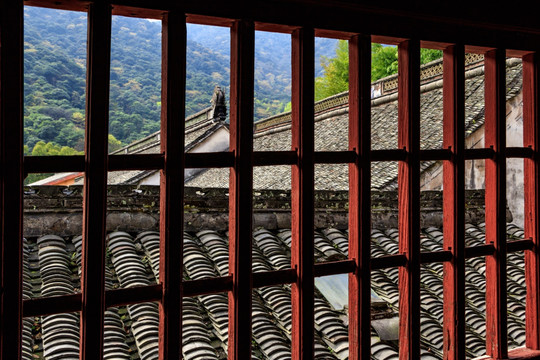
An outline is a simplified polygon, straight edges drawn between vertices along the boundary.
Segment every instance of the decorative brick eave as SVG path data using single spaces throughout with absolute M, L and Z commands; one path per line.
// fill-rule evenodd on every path
M 82 186 L 44 186 L 26 187 L 24 197 L 24 236 L 29 237 L 40 236 L 46 233 L 53 233 L 60 236 L 71 236 L 80 234 L 82 223 Z M 121 230 L 128 232 L 136 232 L 159 229 L 159 187 L 155 186 L 114 185 L 107 188 L 107 231 Z M 228 189 L 212 188 L 208 189 L 185 187 L 184 215 L 186 231 L 197 231 L 202 228 L 223 231 L 228 230 Z M 270 190 L 254 190 L 253 220 L 254 228 L 261 227 L 272 230 L 291 227 L 291 191 Z M 315 191 L 315 228 L 333 227 L 344 230 L 348 228 L 348 191 Z M 372 191 L 371 196 L 372 223 L 374 227 L 397 227 L 398 222 L 397 203 L 397 191 Z M 426 191 L 421 193 L 421 227 L 442 226 L 442 193 L 437 191 Z M 466 222 L 477 223 L 484 221 L 484 190 L 472 190 L 466 192 Z M 511 214 L 507 209 L 507 219 L 511 220 Z

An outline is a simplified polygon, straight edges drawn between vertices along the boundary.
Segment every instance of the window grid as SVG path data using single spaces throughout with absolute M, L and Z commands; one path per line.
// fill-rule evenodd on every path
M 443 215 L 446 219 L 443 228 L 443 249 L 451 253 L 451 260 L 444 263 L 445 284 L 452 284 L 444 288 L 443 297 L 444 316 L 443 323 L 447 331 L 443 332 L 443 346 L 447 351 L 447 359 L 465 358 L 465 321 L 455 321 L 454 319 L 465 320 L 465 213 L 459 210 L 465 208 L 465 162 L 464 158 L 465 140 L 465 100 L 463 95 L 465 91 L 465 51 L 463 45 L 452 45 L 443 51 L 443 147 L 452 151 L 453 161 L 443 161 L 444 190 L 443 195 Z
M 181 297 L 229 291 L 229 358 L 242 359 L 250 356 L 251 313 L 239 310 L 251 305 L 251 288 L 284 282 L 292 284 L 293 322 L 293 359 L 313 359 L 313 278 L 328 274 L 349 273 L 350 285 L 349 343 L 351 359 L 369 359 L 369 269 L 400 266 L 400 359 L 418 358 L 420 353 L 419 323 L 420 313 L 420 263 L 439 261 L 445 262 L 445 320 L 444 325 L 445 359 L 464 359 L 464 259 L 476 256 L 486 256 L 487 302 L 487 352 L 494 359 L 506 358 L 508 354 L 506 338 L 506 252 L 526 250 L 527 314 L 527 349 L 539 350 L 540 274 L 538 196 L 539 186 L 538 145 L 538 59 L 535 53 L 523 55 L 524 127 L 524 148 L 505 148 L 505 49 L 485 50 L 486 93 L 486 149 L 464 149 L 464 45 L 444 45 L 444 143 L 443 150 L 419 150 L 419 40 L 395 39 L 399 46 L 399 149 L 371 152 L 369 128 L 370 36 L 348 35 L 350 51 L 350 128 L 349 151 L 336 153 L 313 151 L 313 127 L 314 29 L 308 27 L 292 29 L 292 63 L 293 150 L 289 152 L 253 153 L 252 125 L 253 97 L 254 22 L 218 20 L 231 26 L 231 152 L 222 154 L 184 154 L 181 121 L 184 117 L 183 98 L 185 75 L 185 16 L 174 9 L 163 15 L 162 155 L 126 155 L 117 160 L 107 156 L 108 67 L 110 52 L 111 4 L 99 2 L 89 4 L 89 32 L 86 155 L 58 161 L 58 157 L 24 158 L 24 172 L 85 170 L 84 237 L 82 293 L 53 298 L 20 301 L 21 278 L 5 276 L 9 269 L 21 268 L 22 259 L 10 255 L 21 252 L 22 243 L 5 239 L 22 238 L 22 137 L 8 135 L 22 132 L 22 121 L 8 121 L 15 117 L 21 120 L 21 38 L 5 34 L 22 33 L 22 0 L 1 4 L 0 89 L 11 89 L 0 93 L 2 154 L 3 166 L 11 172 L 2 178 L 2 321 L 1 358 L 17 358 L 20 354 L 20 317 L 72 311 L 81 311 L 81 359 L 93 359 L 102 357 L 104 307 L 149 301 L 160 301 L 160 357 L 170 359 L 181 358 Z M 106 170 L 162 169 L 160 285 L 104 292 L 104 280 Z M 231 167 L 230 206 L 230 273 L 227 277 L 181 282 L 182 246 L 182 208 L 174 204 L 183 197 L 183 167 L 216 167 Z M 292 269 L 251 275 L 251 194 L 253 165 L 293 165 L 292 198 L 293 232 Z M 313 171 L 315 163 L 350 163 L 350 260 L 313 265 Z M 370 161 L 399 161 L 400 254 L 369 260 L 370 182 Z M 444 160 L 444 251 L 432 253 L 419 253 L 419 160 Z M 463 233 L 464 185 L 464 163 L 466 159 L 486 159 L 486 246 L 465 249 Z M 505 243 L 505 161 L 507 157 L 525 158 L 525 239 Z M 513 355 L 537 354 L 528 350 L 516 350 Z M 85 241 L 97 237 L 103 241 Z M 14 157 L 13 149 L 20 149 Z
M 506 224 L 505 220 L 506 202 L 506 159 L 505 155 L 506 139 L 506 115 L 505 82 L 506 55 L 503 49 L 489 50 L 485 55 L 484 65 L 485 69 L 485 147 L 493 148 L 494 156 L 486 160 L 485 185 L 485 210 L 486 232 L 486 244 L 494 244 L 494 255 L 486 257 L 486 353 L 496 359 L 507 357 L 507 339 L 506 298 Z
M 185 111 L 182 101 L 177 100 L 185 98 L 185 77 L 186 31 L 185 16 L 177 11 L 172 11 L 164 15 L 162 22 L 162 103 L 161 126 L 161 150 L 164 155 L 163 164 L 160 179 L 160 252 L 161 256 L 159 278 L 162 286 L 159 307 L 159 353 L 161 359 L 176 359 L 181 353 L 181 342 L 177 340 L 182 338 L 182 307 L 177 305 L 182 303 L 183 242 L 178 240 L 183 238 L 183 206 L 178 206 L 178 201 L 184 197 L 184 123 L 178 119 L 185 119 Z
M 85 167 L 83 203 L 83 233 L 81 257 L 81 293 L 82 299 L 80 319 L 80 358 L 84 360 L 99 359 L 103 353 L 103 333 L 105 305 L 105 263 L 106 233 L 105 229 L 106 207 L 108 127 L 109 95 L 109 81 L 111 25 L 112 18 L 110 5 L 99 3 L 89 5 L 88 18 L 88 58 L 85 145 Z
M 524 127 L 524 147 L 530 148 L 535 155 L 540 147 L 539 120 L 538 111 L 539 97 L 538 80 L 539 62 L 537 54 L 528 54 L 523 57 L 523 95 L 524 111 L 523 115 Z M 526 305 L 526 329 L 527 333 L 526 348 L 540 349 L 540 332 L 538 320 L 540 313 L 540 291 L 539 287 L 540 275 L 540 259 L 538 251 L 525 251 L 527 296 Z M 534 246 L 538 249 L 540 239 L 539 216 L 540 203 L 539 205 L 540 168 L 537 155 L 528 158 L 524 160 L 525 195 L 525 209 L 524 236 L 531 239 Z

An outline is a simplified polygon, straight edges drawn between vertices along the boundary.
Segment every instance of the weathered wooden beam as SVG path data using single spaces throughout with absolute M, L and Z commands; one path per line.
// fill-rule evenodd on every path
M 111 26 L 111 6 L 100 2 L 90 5 L 88 16 L 88 38 L 87 89 L 85 147 L 85 166 L 83 212 L 82 267 L 81 281 L 82 303 L 80 345 L 80 358 L 83 360 L 100 359 L 103 353 L 103 334 L 105 303 L 105 228 L 106 208 L 108 130 L 109 96 L 109 81 Z
M 22 301 L 22 253 L 23 249 L 22 240 L 22 189 L 23 175 L 22 170 L 23 150 L 23 4 L 20 0 L 13 1 L 1 1 L 0 6 L 0 159 L 1 163 L 0 172 L 0 241 L 0 270 L 1 274 L 0 287 L 0 359 L 19 359 L 21 354 L 22 340 L 21 335 L 22 323 L 21 318 L 23 310 Z
M 484 62 L 485 70 L 485 146 L 494 149 L 494 158 L 486 159 L 485 170 L 485 206 L 486 244 L 492 244 L 495 250 L 494 255 L 486 257 L 486 353 L 494 359 L 507 359 L 507 329 L 506 248 L 506 160 L 505 152 L 506 142 L 506 110 L 505 87 L 505 50 L 497 49 L 486 53 Z
M 292 318 L 292 326 L 295 331 L 292 332 L 292 360 L 310 360 L 314 358 L 314 276 L 313 272 L 314 252 L 313 238 L 314 234 L 314 154 L 314 28 L 303 28 L 293 31 L 292 38 L 292 149 L 298 152 L 298 163 L 292 167 L 292 180 L 291 203 L 292 207 L 291 232 L 291 267 L 297 270 L 297 281 L 291 286 Z
M 540 74 L 538 53 L 523 56 L 523 145 L 529 147 L 534 153 L 533 158 L 524 159 L 524 238 L 530 238 L 534 246 L 532 250 L 525 252 L 525 268 L 527 292 L 526 299 L 526 347 L 535 350 L 540 350 L 540 159 L 539 155 L 540 145 L 539 105 L 540 101 Z
M 399 268 L 399 279 L 400 293 L 399 306 L 400 326 L 399 355 L 401 360 L 411 360 L 420 358 L 420 155 L 420 45 L 418 40 L 407 40 L 398 45 L 398 60 L 399 64 L 398 79 L 398 148 L 407 150 L 407 160 L 399 162 L 398 177 L 399 247 L 399 251 L 406 256 L 407 260 L 406 266 Z
M 41 316 L 60 313 L 75 312 L 81 311 L 82 297 L 81 293 L 60 296 L 42 297 L 23 301 L 23 317 L 32 317 Z
M 465 360 L 465 354 L 465 210 L 465 160 L 464 156 L 465 144 L 465 54 L 463 45 L 452 45 L 445 49 L 443 55 L 443 148 L 449 149 L 451 153 L 451 158 L 443 162 L 443 250 L 450 252 L 451 260 L 444 264 L 444 284 L 443 305 L 444 311 L 443 322 L 445 330 L 443 334 L 443 356 L 445 360 Z
M 371 358 L 370 314 L 371 308 L 370 246 L 371 242 L 371 133 L 370 81 L 371 77 L 371 41 L 369 36 L 355 35 L 349 41 L 349 152 L 355 154 L 349 167 L 349 259 L 353 261 L 354 269 L 349 275 L 349 360 L 366 360 Z
M 184 194 L 184 127 L 185 109 L 184 105 L 185 91 L 186 45 L 186 25 L 184 13 L 174 10 L 164 15 L 162 22 L 162 91 L 161 132 L 161 151 L 164 155 L 164 165 L 160 175 L 160 267 L 159 278 L 162 285 L 162 296 L 159 308 L 160 323 L 159 330 L 159 353 L 160 359 L 182 359 L 182 325 L 182 302 L 183 244 L 184 207 L 182 206 Z
M 253 22 L 244 20 L 234 22 L 231 28 L 231 77 L 230 120 L 230 149 L 234 156 L 234 166 L 230 171 L 229 202 L 229 272 L 233 279 L 233 287 L 229 294 L 229 344 L 228 349 L 229 359 L 236 360 L 247 359 L 251 357 L 251 341 L 252 269 L 252 220 L 253 158 L 253 116 L 255 32 Z

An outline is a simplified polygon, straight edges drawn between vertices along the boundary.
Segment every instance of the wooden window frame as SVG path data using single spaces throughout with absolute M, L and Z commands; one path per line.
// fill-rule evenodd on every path
M 81 359 L 100 359 L 103 351 L 103 315 L 106 307 L 152 301 L 160 302 L 160 327 L 159 346 L 161 359 L 181 359 L 182 297 L 221 292 L 229 293 L 229 359 L 247 359 L 251 354 L 251 312 L 252 288 L 278 284 L 292 284 L 292 359 L 314 359 L 314 277 L 336 274 L 349 274 L 349 360 L 370 360 L 370 271 L 399 266 L 400 308 L 400 360 L 420 358 L 420 264 L 431 262 L 444 262 L 444 359 L 465 359 L 465 258 L 486 256 L 487 331 L 486 350 L 490 359 L 540 359 L 540 193 L 539 58 L 534 51 L 539 35 L 515 36 L 515 30 L 493 30 L 465 22 L 461 25 L 477 32 L 450 34 L 429 20 L 416 19 L 432 30 L 428 44 L 444 50 L 443 121 L 443 149 L 420 150 L 420 42 L 415 26 L 391 12 L 380 14 L 364 9 L 336 10 L 345 20 L 328 21 L 323 4 L 314 5 L 313 16 L 309 21 L 288 16 L 283 10 L 219 8 L 208 10 L 188 2 L 182 8 L 158 1 L 77 1 L 27 0 L 25 4 L 88 11 L 88 58 L 85 156 L 23 157 L 22 66 L 23 0 L 0 2 L 0 153 L 2 164 L 0 202 L 2 216 L 0 358 L 21 358 L 21 318 L 64 312 L 81 312 Z M 76 171 L 85 172 L 81 294 L 22 301 L 22 183 L 26 173 Z M 107 156 L 111 15 L 146 16 L 163 20 L 161 154 Z M 161 264 L 158 285 L 104 291 L 105 227 L 107 170 L 161 170 L 160 233 Z M 230 152 L 185 154 L 182 120 L 186 115 L 182 101 L 185 95 L 186 21 L 231 27 L 231 77 Z M 223 277 L 189 281 L 182 281 L 183 207 L 177 205 L 183 198 L 184 169 L 191 167 L 230 167 L 230 275 Z M 289 33 L 292 41 L 292 150 L 278 152 L 254 152 L 252 132 L 254 65 L 254 33 L 256 29 Z M 251 272 L 253 167 L 289 164 L 292 168 L 292 241 L 290 269 L 255 274 Z M 314 152 L 314 37 L 318 35 L 348 39 L 350 58 L 349 121 L 349 150 L 338 152 Z M 316 163 L 340 163 L 349 165 L 349 260 L 313 264 L 314 168 Z M 370 90 L 371 42 L 397 43 L 399 56 L 398 149 L 371 150 Z M 373 161 L 399 161 L 399 254 L 370 259 L 370 166 Z M 444 160 L 444 242 L 442 252 L 420 253 L 420 160 Z M 464 56 L 466 50 L 485 53 L 485 149 L 464 149 Z M 507 350 L 506 308 L 506 253 L 525 250 L 526 268 L 526 348 Z M 465 160 L 486 159 L 486 246 L 465 248 L 464 231 Z M 505 147 L 505 55 L 522 56 L 524 139 L 522 148 Z M 525 239 L 506 243 L 505 232 L 506 158 L 524 158 Z M 364 22 L 344 21 L 368 14 Z M 388 36 L 362 35 L 387 32 Z M 507 51 L 514 46 L 525 50 Z

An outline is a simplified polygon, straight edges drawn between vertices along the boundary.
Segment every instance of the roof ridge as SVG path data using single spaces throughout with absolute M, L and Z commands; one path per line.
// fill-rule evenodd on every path
M 257 137 L 288 130 L 290 128 L 291 116 L 291 111 L 278 114 L 272 116 L 258 121 L 254 123 L 254 135 Z M 442 59 L 438 59 L 423 65 L 421 73 L 421 81 L 423 82 L 419 92 L 424 93 L 442 87 Z M 385 89 L 380 96 L 372 97 L 372 106 L 378 106 L 397 99 L 397 73 L 376 81 L 372 83 L 372 91 L 378 86 Z M 348 98 L 349 92 L 346 91 L 315 102 L 315 121 L 327 118 L 321 114 L 341 107 L 345 108 L 348 104 Z M 484 74 L 483 59 L 483 55 L 479 54 L 466 54 L 466 68 L 465 75 L 467 79 L 482 75 Z M 513 67 L 521 64 L 521 59 L 513 58 L 507 59 L 507 67 Z M 395 81 L 395 88 L 393 84 Z

